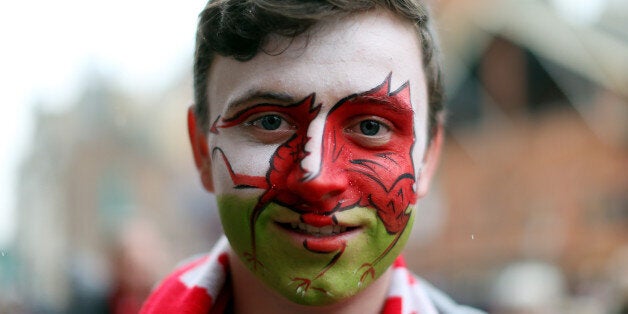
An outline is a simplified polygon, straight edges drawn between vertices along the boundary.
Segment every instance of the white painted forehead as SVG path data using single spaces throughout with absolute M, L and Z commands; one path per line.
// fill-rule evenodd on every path
M 247 62 L 240 62 L 231 58 L 217 57 L 210 71 L 209 99 L 212 104 L 223 104 L 236 95 L 251 89 L 275 90 L 292 94 L 297 99 L 301 99 L 312 93 L 316 93 L 320 102 L 333 102 L 339 98 L 349 94 L 368 90 L 379 83 L 390 72 L 394 72 L 392 84 L 397 87 L 407 80 L 415 81 L 422 78 L 423 73 L 419 42 L 414 27 L 411 23 L 383 10 L 377 10 L 366 13 L 352 15 L 341 19 L 332 19 L 319 23 L 308 33 L 293 39 L 271 36 L 264 50 L 269 53 L 260 53 Z

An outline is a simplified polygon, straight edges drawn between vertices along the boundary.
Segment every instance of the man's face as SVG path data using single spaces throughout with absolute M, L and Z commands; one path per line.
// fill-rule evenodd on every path
M 328 304 L 354 295 L 378 278 L 392 263 L 406 242 L 414 216 L 416 200 L 423 194 L 421 173 L 427 142 L 427 94 L 418 41 L 412 24 L 383 11 L 375 11 L 317 25 L 310 33 L 307 44 L 304 36 L 291 40 L 278 37 L 270 37 L 264 52 L 245 62 L 218 56 L 212 66 L 208 89 L 211 128 L 208 138 L 215 192 L 224 229 L 235 253 L 252 272 L 270 287 L 294 302 L 313 305 Z

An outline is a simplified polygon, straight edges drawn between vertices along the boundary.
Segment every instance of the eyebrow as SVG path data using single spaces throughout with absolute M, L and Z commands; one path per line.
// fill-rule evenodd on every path
M 254 100 L 259 100 L 272 101 L 280 103 L 291 104 L 296 102 L 296 98 L 291 95 L 286 93 L 269 91 L 259 90 L 252 89 L 246 92 L 241 96 L 237 97 L 235 100 L 231 101 L 227 104 L 225 113 L 237 112 L 240 108 L 244 106 L 248 103 Z

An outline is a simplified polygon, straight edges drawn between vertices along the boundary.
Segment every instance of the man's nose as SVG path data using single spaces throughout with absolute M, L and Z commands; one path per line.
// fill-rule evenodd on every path
M 309 125 L 307 134 L 308 140 L 304 148 L 306 152 L 305 157 L 297 167 L 301 171 L 294 171 L 290 175 L 288 187 L 292 192 L 299 195 L 304 200 L 310 202 L 336 202 L 338 198 L 348 187 L 348 182 L 345 169 L 335 160 L 332 157 L 334 153 L 334 132 L 330 130 L 331 126 L 326 129 L 325 119 L 317 118 Z
M 303 200 L 309 203 L 329 203 L 330 206 L 335 206 L 339 200 L 340 195 L 347 189 L 348 182 L 345 174 L 342 169 L 335 169 L 332 165 L 322 164 L 319 173 L 311 177 L 302 176 L 295 173 L 291 174 L 288 183 L 288 187 L 293 193 L 297 195 Z M 324 210 L 331 210 L 331 208 L 320 208 Z

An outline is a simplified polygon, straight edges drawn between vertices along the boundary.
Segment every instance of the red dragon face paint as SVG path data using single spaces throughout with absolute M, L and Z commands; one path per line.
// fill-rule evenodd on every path
M 329 290 L 338 279 L 328 272 L 354 274 L 357 287 L 373 279 L 384 269 L 378 264 L 385 258 L 391 259 L 397 254 L 390 254 L 408 225 L 412 213 L 410 205 L 416 203 L 415 176 L 412 155 L 414 141 L 413 116 L 408 83 L 402 85 L 398 90 L 390 92 L 390 74 L 382 84 L 370 91 L 345 97 L 331 108 L 324 119 L 320 150 L 320 164 L 315 174 L 304 167 L 304 160 L 313 153 L 305 149 L 313 134 L 311 122 L 320 114 L 320 105 L 315 105 L 314 94 L 295 104 L 287 105 L 258 104 L 247 108 L 230 117 L 217 119 L 210 130 L 218 136 L 222 130 L 237 127 L 241 128 L 260 127 L 266 132 L 277 133 L 276 138 L 287 137 L 273 153 L 265 176 L 253 176 L 236 172 L 229 161 L 238 156 L 227 156 L 219 145 L 213 148 L 214 160 L 222 160 L 236 189 L 251 189 L 264 191 L 256 200 L 249 201 L 220 196 L 221 209 L 238 210 L 245 216 L 238 203 L 253 202 L 244 227 L 240 218 L 233 224 L 225 223 L 225 231 L 233 237 L 247 237 L 244 247 L 234 246 L 255 273 L 266 274 L 269 261 L 284 258 L 283 264 L 274 263 L 273 269 L 282 269 L 297 295 L 334 295 Z M 261 243 L 276 237 L 289 239 L 294 252 L 288 254 L 273 254 L 274 258 L 264 258 L 279 249 L 271 246 L 260 247 Z M 291 269 L 291 265 L 304 258 L 311 260 L 310 255 L 315 255 L 320 262 L 304 271 Z M 356 256 L 344 256 L 355 243 L 367 251 Z M 369 243 L 378 243 L 374 248 L 369 247 Z M 268 217 L 260 222 L 262 216 Z

